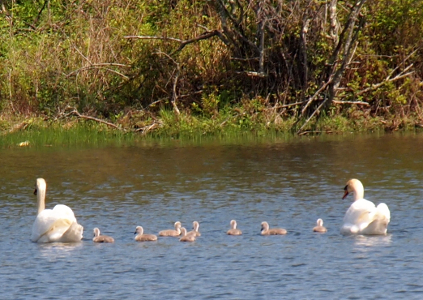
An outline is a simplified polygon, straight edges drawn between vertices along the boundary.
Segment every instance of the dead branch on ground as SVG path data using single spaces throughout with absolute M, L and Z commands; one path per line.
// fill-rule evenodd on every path
M 74 115 L 78 117 L 79 118 L 90 120 L 107 125 L 108 126 L 122 131 L 126 131 L 125 129 L 118 126 L 110 122 L 100 119 L 91 116 L 80 114 L 76 108 L 69 107 L 67 107 L 72 109 L 73 110 L 66 114 L 66 116 Z

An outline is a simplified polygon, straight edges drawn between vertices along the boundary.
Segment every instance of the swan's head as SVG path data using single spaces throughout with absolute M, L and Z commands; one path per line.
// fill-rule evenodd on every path
M 94 228 L 93 233 L 94 233 L 94 237 L 98 237 L 100 235 L 100 231 L 99 228 Z
M 180 221 L 176 221 L 174 224 L 175 231 L 176 229 L 177 231 L 179 227 L 180 230 L 181 226 L 182 226 Z
M 316 224 L 317 222 L 317 226 L 323 226 L 323 220 L 319 218 L 319 220 L 318 218 Z
M 34 191 L 34 195 L 37 195 L 38 192 L 45 191 L 46 189 L 46 181 L 42 178 L 38 178 L 36 181 L 35 189 Z
M 230 223 L 232 229 L 236 229 L 237 225 L 237 224 L 236 220 L 231 220 Z
M 264 221 L 264 222 L 261 223 L 261 231 L 267 231 L 269 228 L 269 224 L 268 223 Z
M 143 234 L 143 227 L 141 226 L 137 226 L 135 231 L 134 234 L 141 235 Z
M 180 229 L 182 234 L 180 235 L 185 236 L 186 236 L 187 232 L 186 228 L 185 227 L 181 227 Z
M 346 184 L 346 185 L 344 188 L 344 194 L 342 198 L 343 199 L 345 199 L 348 195 L 349 193 L 353 193 L 354 195 L 354 201 L 358 199 L 360 199 L 364 197 L 364 188 L 361 182 L 357 179 L 350 179 Z

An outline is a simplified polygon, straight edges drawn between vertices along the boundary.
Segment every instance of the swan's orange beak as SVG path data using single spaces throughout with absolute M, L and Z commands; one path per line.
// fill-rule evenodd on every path
M 344 194 L 342 198 L 343 199 L 345 199 L 348 195 L 349 194 L 348 191 L 348 189 L 346 185 L 344 189 Z

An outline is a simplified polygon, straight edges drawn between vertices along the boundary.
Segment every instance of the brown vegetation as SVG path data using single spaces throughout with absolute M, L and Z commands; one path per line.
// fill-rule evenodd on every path
M 280 121 L 289 120 L 291 128 L 300 133 L 311 129 L 320 116 L 340 116 L 353 119 L 359 114 L 380 118 L 387 129 L 397 130 L 408 118 L 422 124 L 422 54 L 423 4 L 412 1 L 368 1 L 308 0 L 304 1 L 174 0 L 170 1 L 148 0 L 83 0 L 1 1 L 0 36 L 4 42 L 0 47 L 0 111 L 17 115 L 42 114 L 51 119 L 71 115 L 111 124 L 116 127 L 142 131 L 155 129 L 161 124 L 160 113 L 163 109 L 172 109 L 175 115 L 198 116 L 212 120 L 223 114 L 225 120 L 237 119 L 235 124 L 263 122 L 277 128 Z M 222 121 L 210 127 L 218 128 L 230 121 Z

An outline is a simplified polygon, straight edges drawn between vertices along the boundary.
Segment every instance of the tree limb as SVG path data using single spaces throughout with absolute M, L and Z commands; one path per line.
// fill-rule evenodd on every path
M 176 53 L 176 52 L 180 52 L 186 45 L 193 43 L 200 40 L 208 39 L 214 36 L 221 36 L 222 33 L 218 30 L 210 30 L 212 31 L 207 31 L 191 39 L 186 40 L 182 40 L 177 38 L 168 37 L 154 36 L 124 36 L 124 38 L 129 39 L 152 39 L 167 40 L 177 42 L 180 44 L 178 48 L 170 54 L 172 55 Z
M 79 113 L 76 108 L 72 108 L 74 109 L 67 115 L 72 115 L 72 114 L 80 118 L 86 119 L 88 120 L 92 120 L 106 125 L 122 131 L 124 131 L 126 130 L 114 124 L 101 119 L 96 118 L 91 116 L 84 115 Z
M 370 106 L 370 104 L 366 102 L 360 101 L 343 101 L 333 100 L 332 102 L 335 104 L 352 104 L 357 105 Z

